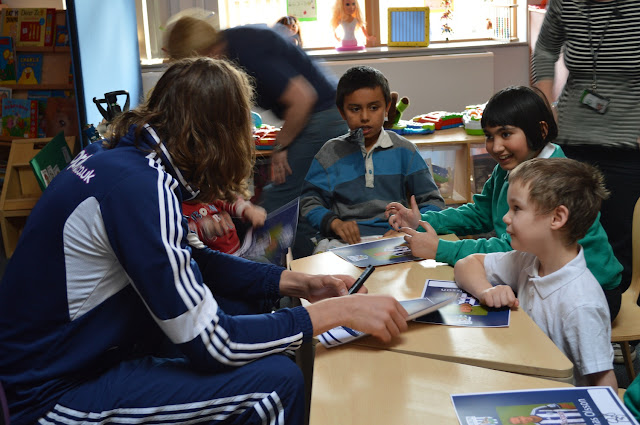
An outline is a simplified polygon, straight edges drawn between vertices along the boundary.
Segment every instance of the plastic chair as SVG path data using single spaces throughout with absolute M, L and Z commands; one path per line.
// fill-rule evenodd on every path
M 9 413 L 8 409 L 8 405 L 3 388 L 1 382 L 0 385 L 0 425 L 9 425 L 10 423 Z
M 640 198 L 635 205 L 633 217 L 632 244 L 632 278 L 630 286 L 622 295 L 621 307 L 618 315 L 612 324 L 612 334 L 611 341 L 620 343 L 622 351 L 624 362 L 630 381 L 634 381 L 636 374 L 631 357 L 629 341 L 640 340 L 640 307 L 637 303 L 640 292 Z

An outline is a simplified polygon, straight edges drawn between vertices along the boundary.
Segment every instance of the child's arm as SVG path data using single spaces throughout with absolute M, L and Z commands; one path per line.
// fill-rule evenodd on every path
M 243 212 L 243 218 L 251 222 L 253 227 L 262 227 L 266 219 L 267 214 L 265 209 L 252 203 L 248 202 Z
M 585 376 L 590 387 L 591 386 L 610 386 L 616 393 L 618 389 L 618 385 L 616 377 L 614 371 L 611 369 L 609 370 L 586 375 Z
M 501 285 L 493 286 L 487 279 L 484 264 L 485 255 L 481 254 L 473 254 L 457 262 L 454 268 L 455 281 L 460 288 L 474 296 L 483 304 L 489 307 L 500 307 L 507 306 L 512 308 L 518 307 L 519 303 L 511 287 L 507 285 Z

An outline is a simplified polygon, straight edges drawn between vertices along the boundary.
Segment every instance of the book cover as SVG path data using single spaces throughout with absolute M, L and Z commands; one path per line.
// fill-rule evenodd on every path
M 56 25 L 55 34 L 55 46 L 68 46 L 70 45 L 69 40 L 68 27 L 65 25 Z
M 16 77 L 16 69 L 15 54 L 13 42 L 13 38 L 8 36 L 0 36 L 0 82 L 8 84 L 15 84 L 17 80 Z
M 11 99 L 12 97 L 12 89 L 7 87 L 0 87 L 0 106 L 3 99 Z
M 17 55 L 17 84 L 40 84 L 42 81 L 43 53 L 21 53 Z
M 46 8 L 45 34 L 44 41 L 44 46 L 53 46 L 55 42 L 56 26 L 56 8 Z
M 403 236 L 391 238 L 383 238 L 373 241 L 365 242 L 332 249 L 330 251 L 358 267 L 365 267 L 369 265 L 379 266 L 384 265 L 423 259 L 413 255 Z
M 452 394 L 451 397 L 460 425 L 508 425 L 518 423 L 566 424 L 597 424 L 601 425 L 618 424 L 639 424 L 611 387 L 599 386 L 601 387 L 573 387 L 462 394 Z
M 437 300 L 432 300 L 424 298 L 420 298 L 405 300 L 399 302 L 405 309 L 409 315 L 406 321 L 410 321 L 419 317 L 442 308 L 456 299 L 452 293 L 448 296 Z M 344 344 L 366 336 L 368 334 L 343 326 L 339 326 L 323 333 L 318 336 L 318 340 L 327 348 L 329 348 Z
M 294 240 L 297 226 L 299 205 L 299 198 L 296 198 L 283 206 L 267 215 L 264 225 L 259 228 L 251 228 L 246 233 L 241 247 L 234 255 L 257 261 L 270 263 L 282 266 L 286 265 L 286 255 Z
M 2 11 L 2 17 L 1 21 L 2 29 L 0 35 L 4 36 L 8 36 L 13 38 L 13 40 L 17 40 L 18 34 L 19 8 L 3 8 Z
M 63 131 L 65 130 L 54 125 L 54 130 L 47 132 L 47 126 L 48 122 L 46 118 L 47 114 L 49 99 L 53 97 L 62 98 L 69 97 L 70 93 L 63 90 L 29 90 L 27 93 L 27 99 L 38 101 L 38 133 L 37 137 L 54 137 L 59 131 Z M 60 102 L 53 102 L 53 108 L 60 108 Z
M 455 326 L 474 327 L 509 327 L 511 310 L 507 307 L 498 309 L 488 307 L 481 305 L 477 299 L 469 294 L 458 288 L 455 282 L 428 279 L 425 284 L 422 295 L 425 298 L 435 300 L 454 294 L 457 301 L 433 313 L 417 318 L 416 321 L 424 323 L 439 324 Z
M 19 8 L 18 25 L 18 35 L 16 41 L 16 46 L 45 46 L 45 40 L 47 17 L 47 8 Z M 49 30 L 51 33 L 51 28 Z
M 44 191 L 48 186 L 54 177 L 69 164 L 72 158 L 71 152 L 68 146 L 63 132 L 60 132 L 50 141 L 30 160 L 30 164 L 35 174 L 40 187 Z
M 23 138 L 33 138 L 37 137 L 37 101 L 25 99 L 2 99 L 2 135 L 7 136 Z

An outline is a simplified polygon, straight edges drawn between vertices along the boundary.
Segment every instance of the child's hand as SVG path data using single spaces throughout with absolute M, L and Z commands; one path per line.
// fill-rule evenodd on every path
M 414 195 L 412 195 L 410 201 L 411 209 L 406 208 L 401 204 L 397 202 L 393 202 L 387 205 L 385 211 L 385 215 L 393 229 L 398 230 L 403 227 L 407 227 L 413 229 L 417 229 L 421 215 Z
M 511 287 L 507 285 L 498 285 L 484 290 L 480 293 L 479 301 L 483 304 L 489 307 L 493 307 L 497 308 L 507 306 L 511 308 L 515 308 L 519 306 L 519 301 L 516 297 Z
M 402 227 L 400 230 L 407 234 L 404 238 L 408 244 L 414 256 L 426 259 L 435 259 L 439 241 L 439 237 L 431 225 L 423 221 L 418 221 L 419 225 L 425 229 L 425 232 L 420 232 L 408 227 Z
M 266 219 L 267 214 L 265 209 L 256 205 L 252 204 L 244 210 L 243 214 L 246 219 L 251 222 L 254 228 L 263 226 Z
M 360 235 L 358 226 L 355 221 L 343 221 L 339 219 L 334 219 L 330 225 L 331 230 L 343 240 L 349 244 L 360 243 Z

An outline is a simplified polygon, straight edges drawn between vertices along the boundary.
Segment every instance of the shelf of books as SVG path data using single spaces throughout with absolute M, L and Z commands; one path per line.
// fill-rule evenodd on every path
M 16 141 L 23 139 L 38 139 L 47 140 L 62 131 L 67 136 L 78 136 L 77 111 L 72 73 L 71 57 L 65 11 L 48 8 L 11 8 L 0 5 L 0 111 L 1 115 L 0 130 L 0 183 L 2 187 L 0 206 L 0 223 L 7 257 L 13 249 L 6 250 L 16 235 L 41 193 L 39 189 L 26 196 L 22 185 L 19 198 L 12 199 L 11 191 L 16 192 L 16 187 L 7 188 L 10 173 L 14 173 L 14 178 L 21 182 L 28 173 L 33 173 L 26 158 L 26 165 L 19 162 L 8 164 L 16 148 Z

